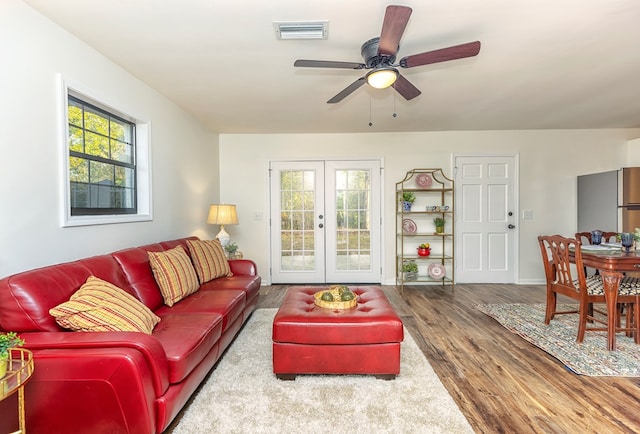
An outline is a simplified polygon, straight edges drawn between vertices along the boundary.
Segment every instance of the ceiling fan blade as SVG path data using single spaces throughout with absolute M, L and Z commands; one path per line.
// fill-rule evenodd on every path
M 404 68 L 408 68 L 463 58 L 475 56 L 479 53 L 481 44 L 478 40 L 474 42 L 468 43 L 441 49 L 422 53 L 405 57 L 400 60 L 399 65 Z
M 399 42 L 403 34 L 412 11 L 410 7 L 391 5 L 386 8 L 384 20 L 379 41 L 378 54 L 383 55 L 392 56 L 396 54 L 398 50 Z
M 346 97 L 363 85 L 366 82 L 365 77 L 361 77 L 329 100 L 326 102 L 329 104 L 337 103 L 341 101 Z
M 403 76 L 402 75 L 398 75 L 397 79 L 393 85 L 392 85 L 398 93 L 402 96 L 407 100 L 410 100 L 420 95 L 421 91 L 415 87 L 412 83 Z
M 308 67 L 331 68 L 358 69 L 362 69 L 366 67 L 366 65 L 362 63 L 352 62 L 330 61 L 314 60 L 309 60 L 299 59 L 294 62 L 294 67 Z

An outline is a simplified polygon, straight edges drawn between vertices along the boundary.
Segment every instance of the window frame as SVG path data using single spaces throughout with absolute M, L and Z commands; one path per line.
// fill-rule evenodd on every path
M 135 122 L 110 111 L 102 109 L 86 99 L 77 96 L 72 92 L 68 92 L 68 100 L 74 104 L 68 104 L 68 113 L 71 105 L 81 108 L 83 114 L 82 125 L 68 125 L 69 129 L 81 130 L 83 151 L 69 149 L 69 159 L 75 158 L 83 160 L 88 164 L 87 172 L 88 180 L 75 182 L 86 184 L 88 199 L 90 203 L 94 201 L 92 192 L 100 189 L 99 183 L 91 181 L 92 164 L 102 164 L 108 166 L 110 172 L 114 171 L 111 176 L 115 176 L 116 168 L 128 169 L 133 178 L 131 186 L 125 188 L 133 191 L 131 207 L 114 207 L 113 198 L 109 200 L 111 207 L 74 206 L 72 201 L 70 208 L 71 215 L 76 216 L 99 215 L 110 215 L 137 214 L 137 200 L 136 157 L 135 153 L 136 147 L 135 131 L 136 127 Z M 109 143 L 109 155 L 112 151 L 112 143 L 115 139 L 111 132 L 111 125 L 114 121 L 126 125 L 126 128 L 130 128 L 130 145 L 132 149 L 130 161 L 123 161 L 110 155 L 106 156 L 97 155 L 86 151 L 87 135 L 98 136 Z M 106 136 L 92 129 L 85 124 L 85 112 L 93 113 L 108 122 L 109 130 Z M 109 186 L 110 194 L 114 194 L 112 188 L 118 187 L 117 183 Z M 74 191 L 72 186 L 74 182 L 70 180 L 70 191 Z M 127 146 L 127 142 L 117 141 Z M 68 140 L 71 144 L 71 136 Z
M 152 214 L 150 133 L 151 125 L 150 121 L 142 120 L 141 116 L 132 115 L 133 111 L 126 108 L 124 104 L 114 103 L 92 91 L 79 85 L 70 83 L 59 76 L 60 82 L 60 96 L 61 152 L 61 227 L 67 227 L 149 221 L 153 219 Z M 68 112 L 69 96 L 76 98 L 87 104 L 130 122 L 135 125 L 135 154 L 133 160 L 135 161 L 136 197 L 137 211 L 133 213 L 121 213 L 117 214 L 109 213 L 109 209 L 105 209 L 106 213 L 93 214 L 83 215 L 71 215 L 71 191 L 69 159 L 70 154 L 69 141 L 69 125 Z M 119 110 L 113 107 L 121 107 Z

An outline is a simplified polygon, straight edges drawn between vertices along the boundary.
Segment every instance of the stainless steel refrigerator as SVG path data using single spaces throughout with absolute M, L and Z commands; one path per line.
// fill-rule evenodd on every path
M 636 228 L 640 228 L 640 166 L 605 172 L 578 176 L 577 183 L 577 202 L 578 206 L 577 219 L 577 226 L 578 232 L 586 232 L 598 229 L 605 231 L 634 232 Z

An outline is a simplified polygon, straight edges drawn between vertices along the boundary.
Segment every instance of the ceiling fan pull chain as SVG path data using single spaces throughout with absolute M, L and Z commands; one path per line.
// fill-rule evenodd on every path
M 393 96 L 394 104 L 394 108 L 392 116 L 395 118 L 397 117 L 397 109 L 396 104 L 397 100 L 396 98 L 396 94 L 394 91 Z
M 371 128 L 373 124 L 372 121 L 372 99 L 370 95 L 369 113 L 369 125 Z

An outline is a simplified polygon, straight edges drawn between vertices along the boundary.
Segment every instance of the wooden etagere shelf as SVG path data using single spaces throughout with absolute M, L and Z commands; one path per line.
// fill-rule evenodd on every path
M 445 175 L 442 169 L 414 169 L 407 172 L 403 180 L 396 183 L 396 284 L 403 288 L 405 284 L 433 284 L 450 285 L 453 290 L 455 282 L 454 273 L 455 262 L 454 247 L 455 232 L 454 217 L 454 181 Z M 418 255 L 417 248 L 424 243 L 430 244 L 430 253 L 427 257 Z M 443 232 L 438 232 L 434 222 L 434 218 L 443 218 L 445 223 Z M 415 199 L 409 210 L 403 203 L 405 194 L 413 195 Z M 405 271 L 410 263 L 416 264 L 418 272 Z
M 7 362 L 7 371 L 5 375 L 0 378 L 0 401 L 16 392 L 18 393 L 18 414 L 19 430 L 11 434 L 22 434 L 26 432 L 25 406 L 24 395 L 24 386 L 31 377 L 34 369 L 34 365 L 33 354 L 29 350 L 21 348 L 10 348 Z

